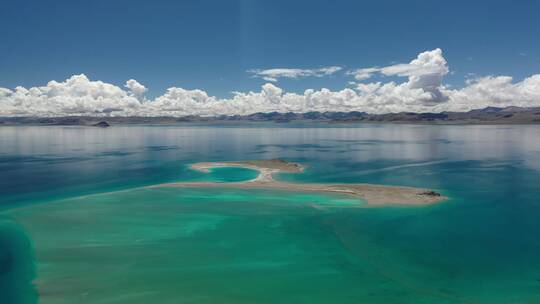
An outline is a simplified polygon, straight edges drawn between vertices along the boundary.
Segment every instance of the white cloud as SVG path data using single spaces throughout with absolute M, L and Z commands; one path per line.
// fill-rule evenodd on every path
M 419 54 L 417 58 L 406 64 L 396 64 L 380 68 L 376 67 L 368 68 L 364 68 L 352 71 L 348 73 L 354 75 L 356 79 L 360 81 L 368 79 L 374 74 L 379 73 L 388 76 L 393 76 L 408 77 L 408 82 L 402 84 L 411 89 L 421 89 L 426 93 L 432 96 L 427 98 L 432 102 L 440 102 L 445 100 L 445 96 L 441 93 L 442 79 L 449 71 L 446 60 L 443 56 L 441 49 L 438 48 L 431 51 L 427 51 Z M 424 95 L 424 100 L 427 101 Z
M 202 90 L 189 90 L 178 87 L 169 88 L 164 94 L 152 100 L 142 98 L 147 89 L 135 80 L 128 80 L 125 85 L 126 89 L 100 81 L 92 81 L 82 74 L 73 76 L 62 82 L 51 81 L 45 86 L 28 88 L 18 87 L 14 89 L 0 88 L 0 116 L 54 116 L 77 115 L 151 116 L 220 115 L 244 115 L 258 112 L 361 111 L 372 113 L 400 112 L 404 111 L 419 112 L 463 111 L 490 106 L 540 106 L 540 74 L 536 74 L 517 82 L 508 76 L 494 76 L 470 78 L 462 89 L 451 89 L 443 84 L 442 80 L 449 70 L 441 51 L 437 49 L 419 54 L 417 58 L 406 64 L 396 64 L 386 67 L 364 69 L 363 75 L 377 73 L 382 75 L 407 77 L 406 81 L 399 83 L 393 81 L 357 82 L 354 87 L 333 91 L 324 88 L 319 90 L 309 89 L 302 93 L 286 92 L 272 83 L 264 84 L 259 92 L 234 92 L 232 97 L 223 99 L 211 96 Z
M 114 112 L 120 112 L 128 115 L 135 112 L 139 107 L 140 103 L 135 97 L 131 96 L 125 91 L 117 86 L 99 81 L 90 81 L 84 74 L 73 76 L 63 82 L 50 81 L 46 86 L 29 88 L 16 87 L 14 91 L 4 91 L 0 98 L 0 115 L 6 116 L 13 115 L 32 115 L 41 116 L 82 114 L 93 115 L 97 115 Z
M 145 86 L 141 84 L 137 81 L 133 79 L 128 79 L 130 80 L 126 81 L 125 87 L 129 89 L 133 94 L 139 98 L 142 98 L 143 94 L 148 90 Z
M 513 82 L 513 78 L 508 76 L 492 76 L 477 78 L 473 80 L 468 80 L 465 88 L 457 90 L 449 90 L 445 92 L 449 97 L 449 102 L 444 106 L 466 110 L 491 106 L 519 106 L 523 107 L 540 106 L 540 74 L 535 74 L 519 82 Z
M 378 68 L 361 68 L 363 69 L 359 69 L 352 71 L 347 72 L 348 75 L 354 75 L 355 79 L 359 81 L 365 80 L 371 78 L 375 73 L 379 72 L 380 69 Z
M 261 78 L 267 81 L 277 82 L 279 78 L 292 78 L 294 79 L 302 77 L 319 77 L 328 76 L 338 72 L 343 69 L 342 67 L 336 66 L 331 66 L 315 69 L 304 69 L 282 68 L 267 69 L 265 70 L 256 69 L 248 70 L 248 73 L 250 73 L 255 77 Z

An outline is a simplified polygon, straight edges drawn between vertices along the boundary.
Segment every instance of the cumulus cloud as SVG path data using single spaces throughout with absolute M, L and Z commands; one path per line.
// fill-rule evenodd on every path
M 512 77 L 508 76 L 494 76 L 482 77 L 467 81 L 467 86 L 458 90 L 449 90 L 445 92 L 449 97 L 450 101 L 444 106 L 449 108 L 466 109 L 481 108 L 489 106 L 518 106 L 523 107 L 540 106 L 540 74 L 535 74 L 519 82 L 514 82 Z
M 424 101 L 439 102 L 446 100 L 447 97 L 442 93 L 442 79 L 449 71 L 446 60 L 443 56 L 442 50 L 438 48 L 433 50 L 420 53 L 415 59 L 408 63 L 402 64 L 397 64 L 384 67 L 377 67 L 357 69 L 348 73 L 354 75 L 355 79 L 361 81 L 371 78 L 374 74 L 379 73 L 386 76 L 393 76 L 408 77 L 408 81 L 401 86 L 411 89 L 421 89 L 425 93 L 422 97 Z
M 139 97 L 137 98 L 142 98 L 143 94 L 147 91 L 147 88 L 143 85 L 141 84 L 137 81 L 133 79 L 129 79 L 126 83 L 125 86 L 133 95 Z
M 131 96 L 125 91 L 117 86 L 99 81 L 91 81 L 83 74 L 73 76 L 63 82 L 51 81 L 45 86 L 27 89 L 23 87 L 16 87 L 13 91 L 4 89 L 0 96 L 0 115 L 6 116 L 15 115 L 33 115 L 37 116 L 68 115 L 78 114 L 97 115 L 114 112 L 119 112 L 127 114 L 132 113 L 140 106 L 140 102 L 135 97 Z
M 267 69 L 265 70 L 256 69 L 248 70 L 248 73 L 252 74 L 254 77 L 261 78 L 267 81 L 277 82 L 279 78 L 289 78 L 312 77 L 319 77 L 328 76 L 338 72 L 342 70 L 342 67 L 336 66 L 331 66 L 315 69 L 304 69 L 282 68 Z
M 323 88 L 318 90 L 309 89 L 302 93 L 287 92 L 272 83 L 265 83 L 258 92 L 234 92 L 230 98 L 219 98 L 208 95 L 204 90 L 189 90 L 179 87 L 170 88 L 162 95 L 152 100 L 143 99 L 147 88 L 135 80 L 128 80 L 123 88 L 104 82 L 91 80 L 83 74 L 73 76 L 62 82 L 51 81 L 44 86 L 31 88 L 17 87 L 13 89 L 0 88 L 0 116 L 64 116 L 68 115 L 123 116 L 174 116 L 197 115 L 208 116 L 223 115 L 244 115 L 258 112 L 361 111 L 370 113 L 463 111 L 490 106 L 540 106 L 540 74 L 533 75 L 520 81 L 516 81 L 510 76 L 491 76 L 468 79 L 464 88 L 452 89 L 443 85 L 443 78 L 449 71 L 447 63 L 440 49 L 421 53 L 409 63 L 359 70 L 355 71 L 360 75 L 353 87 L 335 91 Z M 367 78 L 374 74 L 389 76 L 407 77 L 405 81 L 398 83 L 394 81 L 364 82 Z

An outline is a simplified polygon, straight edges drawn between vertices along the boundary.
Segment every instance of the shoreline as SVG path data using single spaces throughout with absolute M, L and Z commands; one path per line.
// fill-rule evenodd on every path
M 398 186 L 392 186 L 369 184 L 340 184 L 294 183 L 278 181 L 273 178 L 273 175 L 279 173 L 300 173 L 304 171 L 305 167 L 297 163 L 293 163 L 278 159 L 273 160 L 234 161 L 232 162 L 204 162 L 192 164 L 190 168 L 197 171 L 206 172 L 214 168 L 233 167 L 237 167 L 250 169 L 258 171 L 259 175 L 254 179 L 246 181 L 221 183 L 213 182 L 179 182 L 169 183 L 151 186 L 151 188 L 169 187 L 176 188 L 202 188 L 206 187 L 221 188 L 254 189 L 270 189 L 292 191 L 334 193 L 348 195 L 365 201 L 368 206 L 380 206 L 391 205 L 414 206 L 431 205 L 448 199 L 439 193 L 429 189 Z

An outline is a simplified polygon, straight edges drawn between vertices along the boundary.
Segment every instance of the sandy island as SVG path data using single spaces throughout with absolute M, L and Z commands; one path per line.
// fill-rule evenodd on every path
M 328 184 L 306 183 L 294 183 L 278 181 L 273 178 L 274 173 L 300 173 L 304 171 L 304 167 L 299 164 L 278 159 L 273 160 L 259 160 L 227 162 L 202 162 L 191 165 L 191 169 L 206 172 L 213 168 L 226 167 L 238 167 L 251 169 L 259 171 L 259 175 L 255 179 L 241 182 L 215 183 L 217 182 L 183 182 L 162 184 L 152 187 L 208 187 L 252 189 L 271 189 L 312 192 L 337 193 L 348 195 L 364 200 L 367 204 L 372 206 L 391 205 L 427 205 L 436 203 L 448 199 L 433 190 L 426 189 L 407 187 L 366 184 Z

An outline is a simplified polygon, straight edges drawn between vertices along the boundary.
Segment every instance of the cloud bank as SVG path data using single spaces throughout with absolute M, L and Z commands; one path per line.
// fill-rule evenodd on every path
M 265 83 L 258 92 L 234 92 L 232 97 L 223 99 L 211 96 L 202 90 L 189 90 L 178 87 L 168 88 L 164 94 L 152 100 L 148 100 L 144 95 L 147 91 L 146 87 L 135 80 L 131 79 L 126 82 L 123 88 L 109 83 L 91 80 L 83 74 L 73 76 L 62 82 L 51 81 L 44 86 L 28 88 L 18 87 L 12 89 L 0 88 L 0 116 L 65 116 L 69 115 L 112 116 L 174 116 L 197 115 L 207 116 L 222 115 L 244 115 L 259 112 L 264 112 L 355 111 L 372 113 L 465 111 L 488 106 L 540 106 L 540 74 L 533 75 L 516 83 L 510 76 L 489 76 L 468 80 L 464 88 L 458 89 L 450 89 L 444 85 L 443 78 L 449 71 L 448 65 L 440 49 L 420 53 L 411 62 L 382 67 L 369 67 L 346 72 L 357 80 L 351 87 L 336 91 L 325 89 L 309 89 L 302 93 L 285 92 L 273 83 Z M 335 73 L 340 70 L 323 68 L 315 70 L 279 69 L 259 71 L 260 77 L 267 77 L 275 79 L 282 77 L 294 78 L 312 76 L 319 77 Z M 404 81 L 399 83 L 395 81 L 366 81 L 376 74 L 383 76 L 403 77 Z

